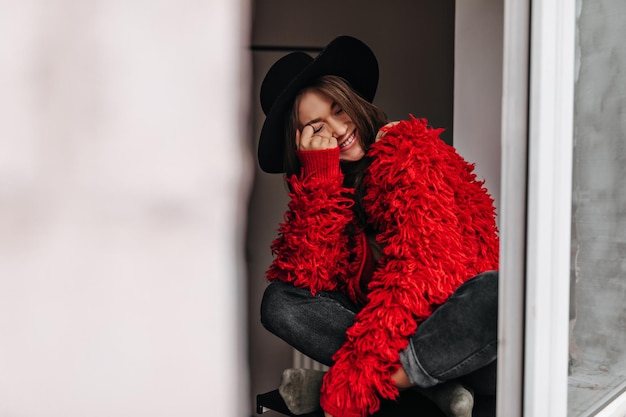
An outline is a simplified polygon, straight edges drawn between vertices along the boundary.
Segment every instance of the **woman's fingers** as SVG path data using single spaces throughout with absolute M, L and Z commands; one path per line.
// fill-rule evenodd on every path
M 395 121 L 388 123 L 379 130 L 375 138 L 375 142 L 376 142 L 386 135 L 386 131 L 383 130 L 386 128 L 392 127 L 401 122 L 398 121 Z
M 336 138 L 332 137 L 323 136 L 319 134 L 315 134 L 315 129 L 310 125 L 306 125 L 303 129 L 301 134 L 298 129 L 296 132 L 296 145 L 298 150 L 323 150 L 337 147 L 337 142 Z
M 323 150 L 337 147 L 337 142 L 335 138 L 331 137 L 326 137 L 315 135 L 311 139 L 307 150 Z
M 299 129 L 296 129 L 296 149 L 300 150 L 304 150 L 310 140 L 311 137 L 314 132 L 314 130 L 311 126 L 307 125 L 302 129 L 302 133 Z M 308 130 L 307 127 L 311 127 Z
M 297 138 L 298 149 L 303 150 L 307 150 L 307 149 L 312 138 L 314 134 L 314 129 L 311 125 L 308 125 L 304 126 L 300 135 L 299 134 L 299 139 Z

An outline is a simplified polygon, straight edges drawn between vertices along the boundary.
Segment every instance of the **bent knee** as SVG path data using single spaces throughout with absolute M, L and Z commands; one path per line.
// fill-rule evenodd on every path
M 264 292 L 261 303 L 260 314 L 261 323 L 266 329 L 275 334 L 286 328 L 292 320 L 292 316 L 294 315 L 293 306 L 297 306 L 298 300 L 302 297 L 301 292 L 305 291 L 290 284 L 274 281 L 268 285 Z
M 498 271 L 487 271 L 477 276 L 476 279 L 478 281 L 478 285 L 482 291 L 489 294 L 493 294 L 497 296 L 498 292 L 498 281 L 499 275 Z
M 480 281 L 478 287 L 479 293 L 477 297 L 478 304 L 483 309 L 482 313 L 486 322 L 490 322 L 492 323 L 491 327 L 494 333 L 494 338 L 497 331 L 498 307 L 498 271 L 490 271 L 482 274 L 478 277 Z
M 279 311 L 281 310 L 280 306 L 282 303 L 282 291 L 280 283 L 274 282 L 268 285 L 265 290 L 261 301 L 260 314 L 260 321 L 265 328 L 269 330 L 274 327 L 274 323 L 280 316 Z
M 469 291 L 493 298 L 497 301 L 498 289 L 498 271 L 487 271 L 476 276 L 465 283 Z
M 471 300 L 474 310 L 486 320 L 492 321 L 497 321 L 498 311 L 498 271 L 488 271 L 475 277 L 463 284 L 463 288 L 461 292 Z

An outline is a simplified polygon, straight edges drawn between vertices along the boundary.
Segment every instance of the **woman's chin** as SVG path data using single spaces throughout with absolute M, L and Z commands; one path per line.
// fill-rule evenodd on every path
M 340 157 L 338 158 L 342 161 L 347 162 L 355 162 L 360 160 L 365 156 L 365 152 L 361 149 L 352 149 L 347 152 L 343 153 L 340 153 Z

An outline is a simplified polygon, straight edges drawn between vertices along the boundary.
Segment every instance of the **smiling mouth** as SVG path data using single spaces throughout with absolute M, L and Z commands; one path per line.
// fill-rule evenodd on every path
M 355 142 L 356 138 L 355 131 L 353 131 L 351 135 L 343 142 L 339 145 L 340 149 L 344 149 L 346 148 Z

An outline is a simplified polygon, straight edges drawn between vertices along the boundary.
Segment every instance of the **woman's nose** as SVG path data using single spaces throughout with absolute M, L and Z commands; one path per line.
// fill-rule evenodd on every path
M 347 131 L 347 125 L 346 123 L 342 121 L 337 119 L 333 119 L 330 123 L 330 125 L 332 132 L 332 136 L 336 138 L 339 138 L 343 136 Z

